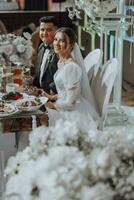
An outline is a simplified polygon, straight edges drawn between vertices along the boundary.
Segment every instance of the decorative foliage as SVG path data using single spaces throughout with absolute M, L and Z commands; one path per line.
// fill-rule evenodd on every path
M 29 34 L 27 33 L 25 33 L 25 38 L 20 36 L 17 36 L 13 34 L 6 34 L 0 35 L 0 56 L 1 62 L 6 63 L 10 62 L 11 63 L 19 63 L 23 65 L 28 66 L 30 65 L 30 59 L 32 55 L 33 50 L 31 41 L 29 40 L 31 39 Z
M 64 200 L 120 200 L 133 200 L 134 194 L 134 134 L 133 130 L 119 129 L 111 130 L 103 132 L 90 131 L 87 133 L 80 131 L 74 122 L 60 120 L 56 123 L 55 127 L 40 127 L 38 128 L 30 134 L 29 145 L 23 152 L 19 152 L 16 156 L 9 159 L 5 172 L 8 179 L 6 187 L 5 200 L 13 200 L 11 199 L 19 200 L 23 199 L 28 200 Z

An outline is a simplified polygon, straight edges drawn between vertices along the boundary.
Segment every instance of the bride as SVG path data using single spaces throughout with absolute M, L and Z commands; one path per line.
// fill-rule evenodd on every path
M 76 122 L 79 127 L 83 130 L 88 131 L 89 129 L 96 128 L 99 117 L 96 110 L 95 100 L 94 99 L 91 90 L 89 86 L 87 77 L 84 65 L 82 56 L 79 48 L 76 42 L 76 35 L 72 29 L 65 27 L 61 27 L 63 28 L 58 29 L 55 35 L 53 44 L 54 46 L 54 50 L 59 57 L 58 69 L 54 76 L 54 80 L 56 87 L 57 91 L 57 95 L 48 95 L 45 93 L 48 98 L 49 96 L 49 102 L 45 104 L 48 111 L 49 125 L 54 125 L 57 119 L 65 117 L 70 119 Z

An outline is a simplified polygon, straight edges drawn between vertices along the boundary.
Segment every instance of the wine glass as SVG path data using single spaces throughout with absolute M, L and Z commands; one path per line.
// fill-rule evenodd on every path
M 0 152 L 0 200 L 3 196 L 4 191 L 5 187 L 5 183 L 4 172 L 4 153 L 1 149 Z
M 0 68 L 0 92 L 2 90 L 2 86 L 3 74 L 3 69 L 1 65 Z

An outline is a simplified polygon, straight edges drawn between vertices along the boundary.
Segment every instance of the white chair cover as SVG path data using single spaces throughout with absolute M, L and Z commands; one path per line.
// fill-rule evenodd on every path
M 102 112 L 104 113 L 105 110 L 109 102 L 112 91 L 114 84 L 116 78 L 118 73 L 117 60 L 116 58 L 112 58 L 112 59 L 108 61 L 105 67 L 104 71 L 102 75 L 102 86 L 105 85 L 107 87 L 106 92 L 106 93 L 103 105 Z
M 98 49 L 96 49 L 94 50 L 87 55 L 84 60 L 85 68 L 86 66 L 86 70 L 88 77 L 90 83 L 91 80 L 93 75 L 93 73 L 95 77 L 98 71 L 100 66 L 101 66 L 102 62 L 103 53 L 102 50 Z
M 99 70 L 97 74 L 92 81 L 91 86 L 91 88 L 93 92 L 96 99 L 96 100 L 98 107 L 99 112 L 100 110 L 100 115 L 102 115 L 105 111 L 106 107 L 107 107 L 110 100 L 110 98 L 114 84 L 118 71 L 117 64 L 117 60 L 116 58 L 112 58 L 112 59 L 108 61 L 102 66 L 101 70 Z

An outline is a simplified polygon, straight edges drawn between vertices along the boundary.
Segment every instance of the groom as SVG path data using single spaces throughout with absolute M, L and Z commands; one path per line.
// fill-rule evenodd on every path
M 41 18 L 40 18 L 39 22 L 40 22 L 39 36 L 42 42 L 39 47 L 38 49 L 38 53 L 37 60 L 35 77 L 33 81 L 33 85 L 39 88 L 41 88 L 48 93 L 50 93 L 50 89 L 49 85 L 53 82 L 53 77 L 55 73 L 57 70 L 57 66 L 58 58 L 54 51 L 53 46 L 53 42 L 55 33 L 58 27 L 57 21 L 56 20 L 54 16 L 46 16 Z

